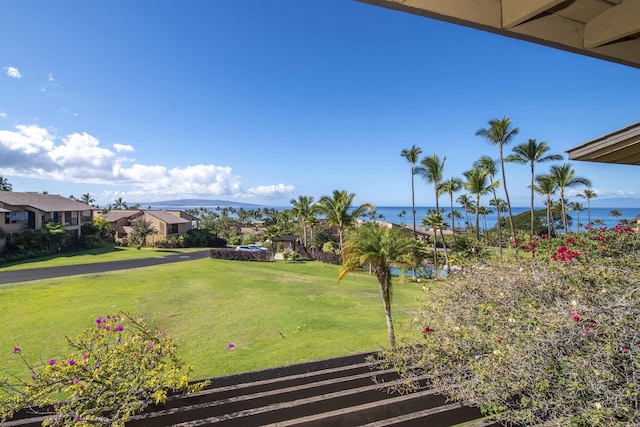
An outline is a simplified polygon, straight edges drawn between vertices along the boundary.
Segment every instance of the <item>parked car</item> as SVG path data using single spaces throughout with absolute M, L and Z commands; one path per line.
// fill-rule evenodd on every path
M 254 252 L 268 252 L 268 249 L 257 245 L 239 245 L 241 246 L 237 246 L 235 250 L 237 251 Z

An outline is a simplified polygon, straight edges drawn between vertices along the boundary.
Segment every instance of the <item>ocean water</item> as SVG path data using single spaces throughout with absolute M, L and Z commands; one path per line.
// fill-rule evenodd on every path
M 598 219 L 602 220 L 608 228 L 613 227 L 620 223 L 621 219 L 631 220 L 640 214 L 640 209 L 628 208 L 609 208 L 599 207 L 597 208 L 591 207 L 591 220 L 592 222 Z M 412 224 L 411 207 L 395 207 L 381 206 L 376 208 L 376 214 L 385 217 L 382 220 L 398 224 L 402 222 L 409 225 Z M 418 225 L 431 209 L 435 209 L 435 207 L 416 206 L 416 225 Z M 486 216 L 486 223 L 488 228 L 494 227 L 497 222 L 497 216 L 494 212 Z M 530 210 L 530 207 L 512 207 L 512 212 L 514 216 Z M 587 224 L 588 218 L 588 213 L 586 209 L 579 213 L 579 222 L 583 224 Z M 569 216 L 573 217 L 573 222 L 572 231 L 576 231 L 577 223 L 577 212 L 573 211 L 568 211 Z M 450 223 L 450 219 L 446 216 L 450 211 L 450 207 L 441 205 L 439 209 L 444 210 L 445 221 Z M 454 209 L 461 213 L 462 217 L 461 227 L 465 227 L 466 214 L 454 205 Z M 609 214 L 612 209 L 616 209 L 621 212 L 623 216 L 615 218 Z M 469 219 L 473 226 L 475 222 L 475 215 L 471 212 Z M 402 219 L 399 215 L 404 210 L 407 214 Z M 481 215 L 480 222 L 482 227 L 483 219 Z M 544 209 L 544 207 L 537 207 L 534 209 Z M 501 214 L 504 218 L 507 214 Z M 458 226 L 458 220 L 455 225 Z

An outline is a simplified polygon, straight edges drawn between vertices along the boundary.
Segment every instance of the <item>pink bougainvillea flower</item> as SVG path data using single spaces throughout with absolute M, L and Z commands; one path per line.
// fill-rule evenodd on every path
M 119 332 L 123 330 L 124 329 L 123 325 L 117 325 L 114 329 L 115 332 Z
M 74 378 L 73 383 L 76 384 L 80 381 L 79 380 L 78 378 Z
M 503 342 L 503 338 L 502 336 L 498 336 L 498 342 L 501 343 Z
M 581 317 L 581 315 L 579 313 L 575 312 L 570 315 L 570 316 L 574 321 L 574 322 L 578 323 L 580 321 Z
M 88 358 L 88 354 L 83 354 L 82 357 L 83 360 L 86 360 Z
M 426 327 L 422 330 L 422 334 L 426 334 L 424 335 L 431 333 L 435 331 L 431 328 L 427 326 L 428 327 Z
M 57 361 L 56 359 L 50 359 L 48 363 L 51 367 L 52 366 L 56 365 Z
M 73 359 L 70 359 L 68 363 L 69 363 L 70 367 L 71 366 L 75 365 L 75 359 L 71 358 Z
M 573 244 L 575 243 L 575 239 L 572 237 L 570 237 L 566 239 L 566 243 L 569 244 Z
M 228 350 L 233 350 L 235 348 L 235 344 L 233 343 L 229 343 L 227 349 Z
M 21 349 L 20 347 L 16 346 L 15 348 L 14 346 L 13 353 L 13 354 L 17 354 L 20 353 Z
M 151 341 L 148 345 L 148 349 L 151 350 L 154 348 L 154 343 L 152 342 Z

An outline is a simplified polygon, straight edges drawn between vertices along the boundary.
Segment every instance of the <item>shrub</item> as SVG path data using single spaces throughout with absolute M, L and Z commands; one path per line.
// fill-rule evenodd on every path
M 331 252 L 335 253 L 339 252 L 338 246 L 336 243 L 332 242 L 326 242 L 322 245 L 322 249 L 321 250 L 326 253 L 330 253 Z
M 161 248 L 182 248 L 186 247 L 183 236 L 171 236 L 171 237 L 154 242 L 154 247 Z
M 425 302 L 413 328 L 415 340 L 385 354 L 384 363 L 395 366 L 408 380 L 422 373 L 429 375 L 435 388 L 450 397 L 478 405 L 485 413 L 503 421 L 530 425 L 543 423 L 580 426 L 640 425 L 640 273 L 640 236 L 629 228 L 617 227 L 611 230 L 601 229 L 554 239 L 540 239 L 535 246 L 536 258 L 522 265 L 481 265 L 451 275 L 444 281 L 435 281 L 426 291 Z
M 233 260 L 250 261 L 273 261 L 270 253 L 266 251 L 257 252 L 241 251 L 236 251 L 229 248 L 209 249 L 209 254 L 210 258 L 219 259 Z
M 329 252 L 325 252 L 316 250 L 313 253 L 312 259 L 322 262 L 337 265 L 342 265 L 342 257 L 341 253 Z
M 42 425 L 55 426 L 79 425 L 90 426 L 96 425 L 123 426 L 129 417 L 145 408 L 150 403 L 160 404 L 166 401 L 168 393 L 201 390 L 207 383 L 190 384 L 187 378 L 192 368 L 184 365 L 177 355 L 177 344 L 162 332 L 151 329 L 140 320 L 135 320 L 126 314 L 96 318 L 95 326 L 74 339 L 66 338 L 71 351 L 62 357 L 53 358 L 39 367 L 32 366 L 19 346 L 14 348 L 13 353 L 24 361 L 31 373 L 31 380 L 0 379 L 0 389 L 6 393 L 0 396 L 0 414 L 3 420 L 11 417 L 21 408 L 31 408 L 43 410 L 52 409 L 51 416 Z

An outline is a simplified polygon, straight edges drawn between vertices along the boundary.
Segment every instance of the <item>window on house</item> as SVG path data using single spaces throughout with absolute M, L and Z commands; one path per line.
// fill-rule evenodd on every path
M 178 232 L 178 224 L 167 224 L 167 234 L 177 234 Z
M 10 213 L 6 213 L 5 216 L 5 223 L 7 224 L 11 223 L 12 224 L 19 223 L 21 215 L 20 211 L 11 211 Z

